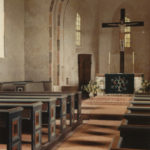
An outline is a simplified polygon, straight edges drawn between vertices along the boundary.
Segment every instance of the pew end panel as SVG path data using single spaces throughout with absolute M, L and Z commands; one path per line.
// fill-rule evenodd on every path
M 21 107 L 12 108 L 10 107 L 8 108 L 0 107 L 0 144 L 6 144 L 8 150 L 12 150 L 17 148 L 17 149 L 21 150 L 21 113 L 23 110 L 23 108 Z
M 17 100 L 13 101 L 9 99 L 8 101 L 1 99 L 0 100 L 0 108 L 16 107 L 20 107 L 19 106 L 24 108 L 21 115 L 22 119 L 22 133 L 26 133 L 31 135 L 31 144 L 32 150 L 39 150 L 41 147 L 41 115 L 42 103 L 40 102 L 31 102 L 31 103 L 24 101 Z

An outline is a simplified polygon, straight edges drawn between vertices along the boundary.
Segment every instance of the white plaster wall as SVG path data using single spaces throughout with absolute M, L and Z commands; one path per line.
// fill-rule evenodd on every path
M 4 0 L 5 14 L 5 23 L 4 27 L 5 33 L 5 51 L 4 49 L 5 56 L 4 58 L 0 58 L 0 82 L 9 81 L 17 81 L 24 80 L 24 0 Z
M 51 0 L 25 0 L 25 78 L 26 80 L 41 81 L 45 81 L 49 80 L 49 14 L 50 4 Z
M 83 1 L 77 0 L 70 0 L 67 7 L 65 14 L 64 27 L 64 47 L 63 51 L 64 55 L 62 66 L 63 70 L 63 76 L 62 83 L 60 84 L 66 85 L 66 78 L 69 78 L 69 85 L 78 85 L 78 54 L 92 54 L 92 66 L 91 75 L 92 79 L 94 78 L 96 70 L 96 66 L 97 62 L 96 61 L 98 53 L 97 54 L 98 46 L 98 24 L 97 17 L 98 11 L 97 7 L 95 7 L 97 3 L 97 1 L 92 2 L 94 1 L 82 0 Z M 81 45 L 80 47 L 76 47 L 75 42 L 75 24 L 76 14 L 78 11 L 81 16 L 81 20 L 82 18 L 81 25 L 81 31 L 82 29 L 81 38 Z
M 135 52 L 135 69 L 137 73 L 145 73 L 145 75 L 148 79 L 150 76 L 150 70 L 148 69 L 150 64 L 149 55 L 150 43 L 149 45 L 150 37 L 149 29 L 150 27 L 150 17 L 149 0 L 121 0 L 123 1 L 117 0 L 70 0 L 65 10 L 61 16 L 64 17 L 61 23 L 60 56 L 60 85 L 66 85 L 66 78 L 69 78 L 69 85 L 78 85 L 78 63 L 77 59 L 78 54 L 92 54 L 92 78 L 94 78 L 96 72 L 103 73 L 109 73 L 108 64 L 108 54 L 111 50 L 111 73 L 119 73 L 119 50 L 120 52 L 119 43 L 119 29 L 107 29 L 101 28 L 101 23 L 106 22 L 119 21 L 120 17 L 120 8 L 125 8 L 127 13 L 132 20 L 140 20 L 145 22 L 145 26 L 140 28 L 133 29 L 132 38 L 132 47 Z M 38 81 L 45 80 L 49 80 L 49 29 L 48 31 L 49 23 L 49 9 L 51 0 L 25 0 L 25 79 Z M 75 18 L 78 11 L 81 15 L 82 19 L 82 36 L 81 47 L 77 48 L 75 45 Z M 57 65 L 53 65 L 53 77 L 55 81 L 57 76 L 56 69 Z M 126 66 L 130 67 L 125 70 L 130 73 L 132 71 L 131 64 L 127 62 Z M 57 55 L 53 53 L 53 63 L 58 60 L 56 58 Z M 57 51 L 56 46 L 53 42 L 53 51 Z M 52 19 L 56 21 L 54 24 L 56 26 L 57 19 L 55 14 L 55 18 Z M 55 29 L 52 34 L 56 34 L 56 27 Z M 66 0 L 64 3 L 68 2 Z

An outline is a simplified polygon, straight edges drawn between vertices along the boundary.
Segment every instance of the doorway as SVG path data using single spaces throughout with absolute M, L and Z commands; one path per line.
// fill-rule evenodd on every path
M 78 69 L 79 83 L 79 90 L 81 90 L 82 85 L 87 85 L 91 79 L 91 63 L 92 65 L 91 59 L 92 55 L 90 54 L 79 54 L 78 57 Z M 87 95 L 87 93 L 83 92 L 83 96 L 86 95 Z

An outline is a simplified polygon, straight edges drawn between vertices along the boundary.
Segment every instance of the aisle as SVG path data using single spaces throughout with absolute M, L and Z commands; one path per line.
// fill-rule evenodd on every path
M 120 133 L 116 130 L 120 124 L 122 116 L 125 113 L 128 102 L 131 98 L 131 96 L 125 96 L 127 97 L 121 96 L 99 96 L 101 97 L 96 97 L 93 99 L 88 99 L 82 102 L 82 110 L 83 124 L 76 129 L 69 138 L 65 141 L 59 144 L 58 148 L 55 147 L 56 150 L 108 150 L 110 146 L 110 144 L 114 136 Z

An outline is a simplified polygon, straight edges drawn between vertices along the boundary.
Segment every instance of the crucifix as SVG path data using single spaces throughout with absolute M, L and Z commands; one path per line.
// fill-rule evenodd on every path
M 144 26 L 144 22 L 140 21 L 126 22 L 125 21 L 125 10 L 123 7 L 120 12 L 120 22 L 108 23 L 102 23 L 102 27 L 104 28 L 115 27 L 120 27 L 120 73 L 124 73 L 124 55 L 125 41 L 124 36 L 125 38 L 125 30 L 124 32 L 125 27 L 131 27 L 129 26 L 133 27 L 136 26 L 134 27 L 139 26 Z

